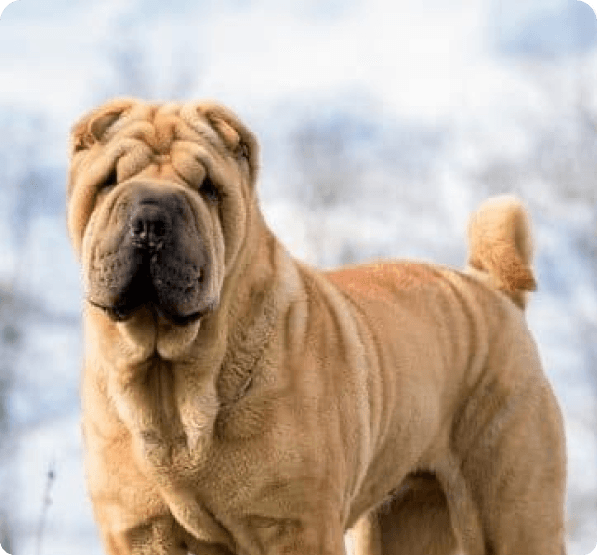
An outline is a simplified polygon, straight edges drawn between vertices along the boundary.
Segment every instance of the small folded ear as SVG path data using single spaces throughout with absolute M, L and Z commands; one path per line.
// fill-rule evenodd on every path
M 210 102 L 206 102 L 199 105 L 197 109 L 200 114 L 206 118 L 212 127 L 223 140 L 225 144 L 234 154 L 240 161 L 244 161 L 247 164 L 252 186 L 256 181 L 259 168 L 259 148 L 256 137 L 240 120 L 234 113 L 220 104 Z
M 136 102 L 132 99 L 116 99 L 105 104 L 95 109 L 81 117 L 74 125 L 71 130 L 70 143 L 70 155 L 90 147 L 96 142 L 100 142 L 109 128 L 120 118 L 120 116 Z

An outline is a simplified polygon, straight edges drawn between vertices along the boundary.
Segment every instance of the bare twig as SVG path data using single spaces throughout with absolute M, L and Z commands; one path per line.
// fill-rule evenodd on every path
M 51 491 L 55 477 L 55 465 L 53 460 L 48 467 L 46 485 L 42 502 L 42 507 L 38 525 L 36 545 L 36 553 L 41 554 L 43 535 L 46 518 L 49 508 L 52 504 Z

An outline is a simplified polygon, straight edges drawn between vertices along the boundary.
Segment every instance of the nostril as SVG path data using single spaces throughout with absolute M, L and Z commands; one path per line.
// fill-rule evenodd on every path
M 166 225 L 164 221 L 161 220 L 157 220 L 149 223 L 150 231 L 155 237 L 160 238 L 164 237 L 166 234 Z
M 160 248 L 170 232 L 171 227 L 169 218 L 167 213 L 159 207 L 152 205 L 143 205 L 133 214 L 130 224 L 130 234 L 135 244 L 141 247 Z
M 147 236 L 147 230 L 146 223 L 142 218 L 137 218 L 132 221 L 131 227 L 131 234 L 134 238 L 143 239 Z

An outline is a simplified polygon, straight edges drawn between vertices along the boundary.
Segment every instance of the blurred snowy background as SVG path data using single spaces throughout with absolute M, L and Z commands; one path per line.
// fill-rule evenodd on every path
M 114 95 L 137 95 L 149 98 L 218 98 L 235 109 L 261 139 L 263 168 L 259 190 L 266 216 L 276 233 L 299 258 L 324 266 L 383 257 L 413 257 L 461 266 L 465 256 L 464 231 L 467 215 L 485 196 L 511 191 L 525 198 L 532 214 L 537 246 L 536 262 L 540 286 L 529 307 L 529 321 L 565 412 L 570 466 L 567 526 L 571 553 L 589 553 L 596 544 L 596 17 L 589 6 L 578 0 L 430 0 L 403 2 L 388 0 L 187 0 L 91 0 L 18 0 L 6 7 L 0 19 L 0 544 L 11 553 L 97 554 L 101 549 L 84 488 L 79 431 L 78 381 L 82 349 L 79 272 L 66 238 L 64 200 L 67 132 L 73 120 L 90 107 Z

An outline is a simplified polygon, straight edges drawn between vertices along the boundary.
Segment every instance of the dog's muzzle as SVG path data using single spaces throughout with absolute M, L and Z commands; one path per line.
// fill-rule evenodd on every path
M 207 238 L 199 237 L 193 213 L 185 198 L 176 192 L 150 191 L 140 187 L 134 197 L 129 197 L 116 205 L 114 211 L 120 211 L 121 233 L 117 249 L 106 247 L 103 255 L 101 247 L 99 259 L 90 275 L 90 302 L 104 309 L 113 320 L 126 320 L 140 307 L 147 306 L 176 324 L 185 324 L 202 317 L 206 312 L 213 309 L 215 302 L 209 295 L 209 280 L 211 263 L 206 244 Z

